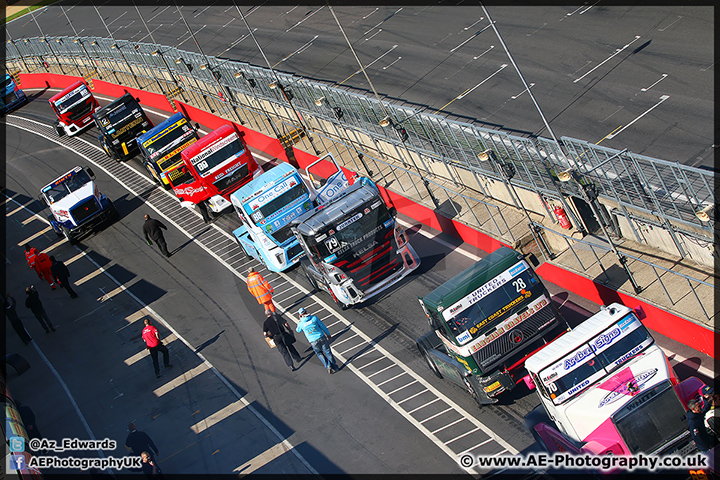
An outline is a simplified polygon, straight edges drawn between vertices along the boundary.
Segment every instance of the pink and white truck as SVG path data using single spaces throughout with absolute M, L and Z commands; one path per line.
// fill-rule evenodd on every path
M 526 424 L 537 442 L 548 452 L 567 452 L 573 454 L 610 455 L 662 455 L 673 454 L 686 455 L 696 449 L 688 431 L 686 415 L 688 401 L 696 396 L 704 383 L 694 376 L 680 381 L 664 353 L 640 320 L 644 314 L 614 302 L 528 358 L 524 364 L 529 374 L 528 384 L 535 387 L 542 404 L 525 417 Z

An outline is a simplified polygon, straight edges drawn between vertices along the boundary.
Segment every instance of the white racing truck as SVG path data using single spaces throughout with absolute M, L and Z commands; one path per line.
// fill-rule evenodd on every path
M 95 177 L 91 168 L 77 166 L 42 188 L 38 198 L 39 202 L 49 208 L 51 213 L 48 217 L 49 222 L 58 236 L 66 238 L 70 244 L 75 244 L 79 238 L 107 221 L 113 221 L 119 219 L 119 214 L 111 200 L 101 193 L 94 182 Z
M 697 449 L 689 435 L 686 416 L 687 401 L 697 396 L 703 382 L 693 376 L 680 382 L 664 353 L 644 326 L 635 311 L 614 302 L 527 359 L 524 364 L 530 376 L 528 383 L 536 388 L 541 404 L 525 417 L 526 425 L 540 446 L 550 453 L 561 452 L 596 455 L 685 455 Z

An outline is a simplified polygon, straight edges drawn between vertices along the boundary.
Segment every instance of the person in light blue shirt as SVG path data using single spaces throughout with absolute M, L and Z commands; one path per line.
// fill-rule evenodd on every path
M 319 358 L 329 374 L 333 374 L 338 369 L 331 351 L 330 345 L 330 341 L 332 337 L 327 328 L 324 324 L 317 316 L 308 314 L 304 307 L 298 310 L 299 322 L 296 329 L 297 332 L 303 332 L 314 351 Z

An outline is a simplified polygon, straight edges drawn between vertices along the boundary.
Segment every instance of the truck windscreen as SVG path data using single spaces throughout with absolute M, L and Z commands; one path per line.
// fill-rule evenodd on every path
M 186 133 L 190 131 L 190 127 L 186 124 L 180 126 L 176 126 L 171 130 L 162 132 L 143 143 L 143 147 L 153 160 L 157 156 L 156 154 L 168 146 L 173 146 L 180 143 L 179 141 Z
M 191 161 L 201 176 L 206 176 L 216 167 L 232 157 L 238 156 L 244 153 L 245 148 L 237 134 L 233 134 L 217 142 L 191 159 Z
M 250 214 L 252 220 L 256 225 L 267 217 L 273 215 L 282 211 L 285 207 L 290 205 L 307 193 L 305 186 L 294 177 L 291 177 L 281 185 L 274 188 L 269 192 L 265 192 L 261 195 L 249 201 L 246 207 L 252 210 Z M 279 191 L 282 192 L 269 201 L 265 200 L 268 203 L 263 203 L 263 198 L 267 198 L 270 193 Z M 289 182 L 294 183 L 291 187 Z M 286 187 L 282 188 L 284 184 Z
M 47 196 L 50 203 L 56 202 L 68 195 L 69 193 L 79 189 L 91 181 L 91 179 L 85 170 L 81 170 L 76 173 L 69 174 L 51 184 L 43 189 L 43 193 Z
M 576 395 L 601 378 L 605 377 L 623 363 L 639 353 L 653 343 L 653 339 L 637 317 L 631 312 L 613 325 L 577 348 L 560 360 L 540 372 L 540 378 L 552 401 L 556 404 L 560 404 Z
M 484 333 L 495 325 L 496 321 L 506 316 L 531 299 L 541 295 L 544 289 L 540 281 L 523 260 L 502 273 L 463 299 L 443 311 L 444 316 L 452 332 L 457 336 L 467 331 L 473 339 Z
M 90 96 L 90 94 L 86 87 L 83 85 L 65 95 L 55 102 L 56 107 L 60 113 L 64 113 L 77 104 Z
M 335 220 L 331 224 L 316 235 L 313 243 L 320 258 L 325 259 L 333 255 L 338 258 L 372 240 L 381 232 L 387 228 L 392 228 L 393 220 L 383 202 L 375 199 L 360 206 Z

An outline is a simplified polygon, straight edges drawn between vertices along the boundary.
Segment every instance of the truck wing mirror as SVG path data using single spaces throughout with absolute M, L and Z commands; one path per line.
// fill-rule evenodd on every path
M 42 193 L 38 195 L 37 199 L 38 201 L 41 205 L 43 209 L 47 208 L 48 206 L 43 194 Z
M 530 253 L 526 258 L 529 260 L 533 267 L 538 267 L 538 266 L 540 263 L 537 257 L 532 253 Z
M 95 179 L 95 175 L 91 167 L 85 167 L 85 169 L 89 176 L 93 179 Z
M 194 126 L 196 131 L 199 131 L 200 127 L 198 123 L 195 123 Z
M 136 97 L 136 100 L 139 104 L 141 101 L 140 97 Z
M 389 210 L 390 215 L 394 218 L 397 216 L 397 209 L 393 206 L 394 207 L 390 207 Z

